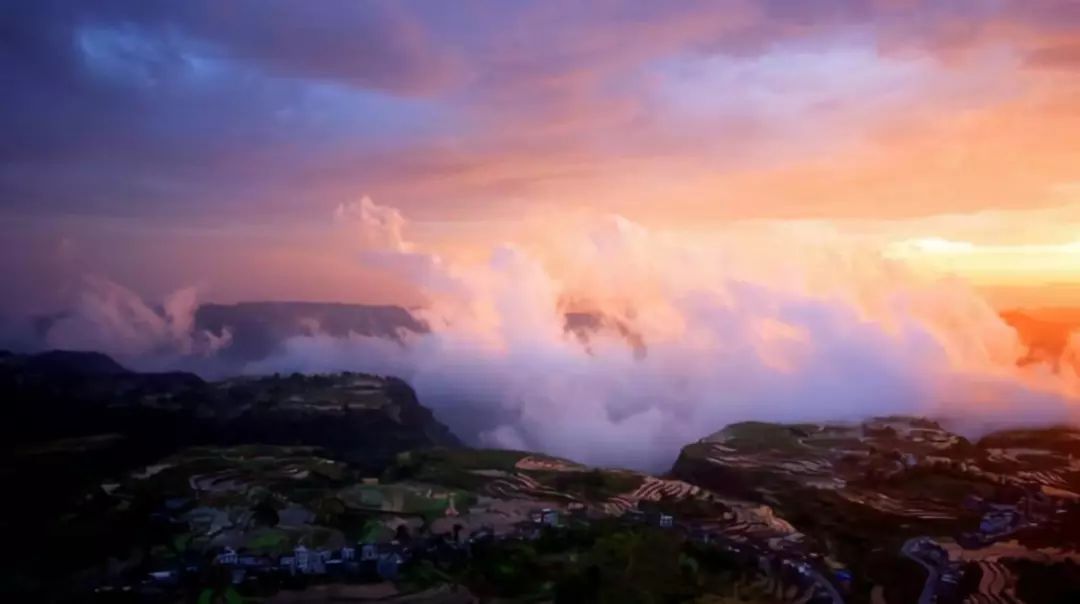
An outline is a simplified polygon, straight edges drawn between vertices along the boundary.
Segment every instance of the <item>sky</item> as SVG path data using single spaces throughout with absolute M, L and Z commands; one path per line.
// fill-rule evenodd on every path
M 1080 305 L 1080 3 L 1067 0 L 878 0 L 654 2 L 280 1 L 0 1 L 0 274 L 15 292 L 2 303 L 11 312 L 45 312 L 71 305 L 88 275 L 114 281 L 153 301 L 186 286 L 208 300 L 296 299 L 423 304 L 427 297 L 399 274 L 362 261 L 335 211 L 366 197 L 407 217 L 412 240 L 449 258 L 477 258 L 502 241 L 549 248 L 567 225 L 614 215 L 689 240 L 735 232 L 765 248 L 783 243 L 753 233 L 790 229 L 823 233 L 924 273 L 963 278 L 997 307 Z
M 1038 350 L 1000 312 L 1019 307 L 1080 307 L 1080 3 L 1073 0 L 911 0 L 511 1 L 0 0 L 0 279 L 0 346 L 102 350 L 137 369 L 186 368 L 214 378 L 232 334 L 199 329 L 194 311 L 203 301 L 296 300 L 405 304 L 432 328 L 394 340 L 323 333 L 316 321 L 241 373 L 357 370 L 402 376 L 452 429 L 470 443 L 546 451 L 590 462 L 662 469 L 682 445 L 736 420 L 836 420 L 905 412 L 950 420 L 971 435 L 998 426 L 1080 422 L 1080 331 L 1051 324 L 1052 345 Z M 575 332 L 565 327 L 568 312 L 593 318 L 592 328 Z

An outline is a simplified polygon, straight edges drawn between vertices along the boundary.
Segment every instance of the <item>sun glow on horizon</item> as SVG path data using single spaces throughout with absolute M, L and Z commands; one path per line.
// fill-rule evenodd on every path
M 1030 244 L 984 244 L 933 237 L 904 240 L 890 245 L 885 250 L 886 256 L 900 260 L 916 269 L 951 274 L 964 278 L 975 285 L 990 286 L 1034 286 L 1075 282 L 1080 272 L 1080 240 L 1055 244 L 1046 243 Z M 1048 298 L 1047 303 L 1052 305 L 1053 300 Z

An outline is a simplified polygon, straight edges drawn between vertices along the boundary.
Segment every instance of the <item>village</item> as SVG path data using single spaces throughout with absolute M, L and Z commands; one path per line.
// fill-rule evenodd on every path
M 624 470 L 599 470 L 539 455 L 490 451 L 441 451 L 398 456 L 398 476 L 345 478 L 341 465 L 297 451 L 194 451 L 133 476 L 134 482 L 163 479 L 177 486 L 185 507 L 170 517 L 200 540 L 179 565 L 175 560 L 136 577 L 131 575 L 97 586 L 99 593 L 113 591 L 168 594 L 212 575 L 243 593 L 263 593 L 331 585 L 377 585 L 409 590 L 417 568 L 458 569 L 474 564 L 478 552 L 540 544 L 544 540 L 582 530 L 622 532 L 658 531 L 724 556 L 751 577 L 755 585 L 778 600 L 838 604 L 875 579 L 820 550 L 821 543 L 801 532 L 762 501 L 722 497 L 715 491 L 681 480 L 654 477 Z M 921 496 L 917 484 L 910 496 L 889 486 L 918 471 L 927 476 L 954 476 L 965 470 L 931 456 L 900 455 L 882 458 L 890 473 L 881 476 L 876 464 L 861 470 L 885 489 L 870 488 L 852 479 L 842 486 L 809 479 L 837 469 L 823 462 L 800 463 L 756 455 L 734 459 L 735 452 L 713 443 L 708 451 L 749 469 L 779 467 L 784 476 L 800 475 L 824 497 L 833 492 L 843 507 L 835 512 L 910 519 L 930 526 L 972 527 L 913 536 L 889 549 L 924 568 L 921 604 L 962 601 L 962 584 L 971 572 L 981 572 L 986 593 L 1006 592 L 1014 583 L 1008 569 L 990 556 L 1004 541 L 1060 523 L 1071 501 L 1066 491 L 1041 484 L 1050 478 L 1001 480 L 984 471 L 980 483 L 1003 484 L 1016 499 L 980 496 L 974 489 L 950 506 Z M 251 503 L 275 500 L 274 525 L 260 525 Z M 363 530 L 347 530 L 327 513 L 362 519 Z M 454 585 L 458 579 L 442 572 L 442 585 Z M 1006 552 L 1022 558 L 1026 549 L 1016 546 Z
M 450 532 L 414 534 L 402 523 L 389 542 L 356 542 L 338 548 L 314 547 L 298 544 L 290 551 L 273 557 L 227 546 L 197 560 L 190 560 L 180 567 L 150 571 L 141 581 L 128 581 L 97 586 L 96 593 L 131 592 L 149 600 L 153 595 L 170 593 L 180 587 L 184 578 L 217 574 L 239 589 L 246 587 L 258 592 L 260 583 L 301 589 L 311 584 L 398 582 L 408 564 L 424 561 L 443 566 L 469 559 L 476 547 L 492 543 L 539 540 L 544 534 L 567 529 L 571 526 L 584 526 L 605 516 L 592 513 L 583 506 L 568 508 L 543 507 L 532 509 L 527 520 L 516 523 L 511 530 L 498 530 L 486 525 L 467 532 L 463 523 L 454 523 Z M 671 514 L 631 509 L 618 517 L 619 526 L 627 530 L 649 527 L 664 531 L 674 531 L 686 539 L 722 552 L 759 577 L 761 584 L 774 594 L 798 594 L 800 602 L 840 604 L 844 601 L 841 591 L 852 576 L 845 571 L 827 568 L 818 554 L 804 552 L 795 539 L 757 539 L 746 534 L 731 533 L 713 523 L 680 522 Z
M 954 601 L 958 599 L 960 584 L 969 563 L 975 563 L 981 572 L 980 593 L 990 601 L 1009 601 L 1010 597 L 1014 598 L 1015 578 L 998 560 L 1006 555 L 1018 558 L 1050 555 L 1006 541 L 1024 529 L 1044 527 L 1060 521 L 1069 511 L 1067 507 L 1069 500 L 1050 496 L 1041 490 L 1027 489 L 1020 500 L 1013 504 L 989 502 L 975 495 L 965 497 L 964 506 L 970 511 L 981 515 L 977 530 L 959 534 L 954 542 L 941 543 L 927 536 L 909 539 L 901 549 L 901 554 L 926 568 L 927 576 L 919 604 Z

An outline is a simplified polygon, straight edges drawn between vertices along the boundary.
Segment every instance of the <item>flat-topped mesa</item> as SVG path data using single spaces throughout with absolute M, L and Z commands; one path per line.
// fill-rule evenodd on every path
M 974 443 L 943 428 L 938 422 L 922 418 L 887 416 L 849 424 L 785 424 L 761 422 L 738 422 L 683 448 L 671 472 L 675 477 L 726 494 L 763 500 L 799 493 L 812 497 L 824 491 L 893 513 L 894 504 L 920 518 L 962 517 L 959 507 L 966 493 L 992 493 L 1006 501 L 1035 491 L 1049 496 L 1080 499 L 1080 430 L 1068 427 L 1006 430 L 988 435 Z
M 457 446 L 461 443 L 427 408 L 420 404 L 413 389 L 402 380 L 358 373 L 274 376 L 226 381 L 210 385 L 226 399 L 213 414 L 216 436 L 213 442 L 225 444 L 252 442 L 287 445 L 298 444 L 324 447 L 340 458 L 375 470 L 389 462 L 401 451 L 432 446 Z
M 0 392 L 8 403 L 6 412 L 13 421 L 5 422 L 9 445 L 116 432 L 158 454 L 191 444 L 228 445 L 255 443 L 325 447 L 339 457 L 378 469 L 401 451 L 432 446 L 458 446 L 461 442 L 420 403 L 411 387 L 401 379 L 356 373 L 247 377 L 208 382 L 190 373 L 140 373 L 127 370 L 107 357 L 96 353 L 52 353 L 40 355 L 9 355 L 0 359 Z
M 1080 507 L 1080 432 L 1077 428 L 1010 429 L 991 434 L 973 443 L 928 419 L 893 416 L 845 424 L 791 424 L 748 422 L 733 424 L 683 448 L 671 472 L 675 478 L 725 496 L 766 502 L 810 540 L 826 544 L 830 556 L 848 566 L 853 576 L 863 578 L 866 593 L 875 585 L 891 586 L 897 593 L 887 601 L 914 601 L 912 594 L 902 593 L 907 580 L 897 580 L 910 568 L 902 553 L 909 543 L 942 543 L 949 548 L 954 573 L 961 568 L 957 556 L 978 559 L 997 545 L 1016 558 L 1047 560 L 1072 559 L 1080 549 L 1080 537 L 1073 527 Z
M 985 450 L 1000 449 L 1023 449 L 1029 451 L 1049 451 L 1062 455 L 1080 458 L 1080 428 L 1065 426 L 1053 426 L 1055 427 L 1010 429 L 994 432 L 979 439 L 978 447 Z
M 776 423 L 757 421 L 749 421 L 730 424 L 720 430 L 701 439 L 699 443 L 713 443 L 740 450 L 800 450 L 800 444 L 818 448 L 841 444 L 854 445 L 859 444 L 858 448 L 867 443 L 884 447 L 892 445 L 897 447 L 916 446 L 923 443 L 935 449 L 944 449 L 967 441 L 963 438 L 947 431 L 937 422 L 924 418 L 900 416 L 873 417 L 862 422 L 796 423 Z
M 761 498 L 765 492 L 794 487 L 839 489 L 852 482 L 886 476 L 926 463 L 950 463 L 961 460 L 970 454 L 972 446 L 966 439 L 945 430 L 935 422 L 921 418 L 891 416 L 875 418 L 859 423 L 798 423 L 788 424 L 751 421 L 732 424 L 684 448 L 671 472 L 679 478 L 733 495 Z
M 220 360 L 236 363 L 237 368 L 244 363 L 257 362 L 280 352 L 284 343 L 291 338 L 319 334 L 335 337 L 345 337 L 353 335 L 400 340 L 403 336 L 427 333 L 429 329 L 426 323 L 402 306 L 307 302 L 244 302 L 235 304 L 205 304 L 199 307 L 194 317 L 195 329 L 220 335 L 229 334 L 230 344 L 219 352 Z

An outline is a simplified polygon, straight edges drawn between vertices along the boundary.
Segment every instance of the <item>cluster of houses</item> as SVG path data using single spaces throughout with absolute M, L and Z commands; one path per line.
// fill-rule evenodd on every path
M 274 558 L 238 552 L 230 547 L 225 547 L 214 559 L 214 564 L 227 567 L 233 571 L 233 582 L 241 583 L 249 572 L 281 571 L 294 575 L 375 575 L 386 580 L 395 580 L 400 565 L 407 559 L 408 547 L 396 541 L 391 543 L 366 543 L 358 547 L 346 546 L 336 550 L 321 548 L 312 549 L 301 544 L 296 546 L 291 553 Z
M 454 536 L 433 536 L 425 540 L 396 540 L 390 543 L 364 543 L 335 550 L 297 546 L 291 553 L 272 559 L 238 552 L 226 547 L 215 557 L 215 564 L 231 569 L 233 583 L 241 583 L 252 572 L 280 572 L 295 576 L 363 577 L 393 581 L 398 578 L 401 565 L 417 556 L 468 556 L 471 545 L 483 541 L 500 538 L 490 527 L 471 531 L 466 539 L 461 537 L 456 530 Z M 748 542 L 737 542 L 717 533 L 698 529 L 691 530 L 690 538 L 699 542 L 724 547 L 730 551 L 742 554 L 748 564 L 762 566 L 762 572 L 785 585 L 796 585 L 800 591 L 815 595 L 809 601 L 840 603 L 838 596 L 829 583 L 807 559 L 771 547 L 763 549 Z M 560 511 L 551 507 L 531 511 L 527 520 L 519 524 L 514 532 L 502 535 L 504 539 L 534 540 L 539 538 L 544 527 L 560 527 L 562 522 Z M 632 509 L 622 515 L 622 521 L 628 524 L 674 529 L 677 525 L 673 515 Z M 570 510 L 571 516 L 578 517 L 581 510 Z
M 983 547 L 1008 536 L 1020 529 L 1047 521 L 1056 515 L 1064 513 L 1062 502 L 1037 491 L 1027 491 L 1017 504 L 1005 504 L 988 502 L 977 496 L 972 495 L 965 498 L 964 507 L 970 511 L 982 514 L 978 530 L 960 535 L 957 541 L 965 548 L 972 549 Z
M 657 512 L 646 512 L 636 509 L 631 509 L 624 513 L 622 517 L 624 521 L 639 524 L 643 524 L 655 526 L 662 528 L 674 528 L 675 524 L 674 516 L 668 514 Z
M 258 555 L 228 547 L 222 548 L 213 559 L 214 565 L 230 573 L 232 582 L 238 584 L 267 575 L 336 579 L 373 580 L 397 580 L 403 564 L 415 558 L 440 559 L 469 556 L 473 544 L 496 539 L 534 540 L 540 537 L 545 527 L 560 527 L 563 522 L 561 509 L 542 508 L 531 511 L 526 520 L 518 524 L 512 532 L 499 535 L 490 527 L 483 527 L 462 536 L 462 525 L 456 525 L 453 535 L 435 535 L 424 538 L 413 538 L 403 535 L 388 543 L 359 543 L 335 549 L 310 547 L 300 544 L 290 552 L 274 557 Z M 730 539 L 721 533 L 676 524 L 676 518 L 670 514 L 631 509 L 622 516 L 623 523 L 671 529 L 679 528 L 688 530 L 690 539 L 724 548 L 734 553 L 741 553 L 747 564 L 767 567 L 762 572 L 785 585 L 797 585 L 800 590 L 824 597 L 808 600 L 838 604 L 835 591 L 828 593 L 828 581 L 803 557 L 771 547 L 759 547 L 745 540 Z M 155 582 L 164 583 L 175 579 L 175 573 L 170 570 L 150 575 Z M 567 509 L 569 517 L 579 518 L 586 512 L 582 509 Z
M 396 539 L 388 543 L 359 543 L 355 546 L 347 545 L 338 549 L 310 548 L 300 543 L 289 553 L 274 557 L 238 551 L 231 547 L 224 547 L 214 558 L 214 565 L 230 569 L 233 583 L 240 583 L 253 574 L 284 573 L 294 576 L 366 577 L 392 581 L 398 578 L 401 565 L 419 553 L 432 554 L 440 551 L 450 555 L 467 555 L 468 548 L 472 543 L 495 538 L 495 534 L 489 527 L 471 531 L 467 539 L 461 539 L 460 530 L 456 530 L 452 538 L 445 536 L 433 536 L 425 541 L 409 539 Z M 556 527 L 560 525 L 560 514 L 558 509 L 544 508 L 530 512 L 528 521 L 521 524 L 509 538 L 538 539 L 542 527 Z M 173 578 L 174 572 L 164 571 L 152 574 L 151 578 L 164 581 Z M 672 518 L 667 516 L 666 526 L 672 526 Z

